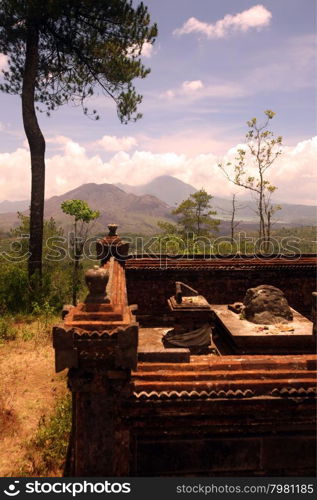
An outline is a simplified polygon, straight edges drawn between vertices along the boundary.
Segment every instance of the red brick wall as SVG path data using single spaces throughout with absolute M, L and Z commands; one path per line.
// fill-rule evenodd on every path
M 167 404 L 157 409 L 147 401 L 148 411 L 152 413 L 146 417 L 144 409 L 139 409 L 141 419 L 135 423 L 134 437 L 135 447 L 132 453 L 134 460 L 131 469 L 132 475 L 141 476 L 281 476 L 315 476 L 316 469 L 315 400 L 295 401 L 287 399 L 262 398 L 257 400 L 218 401 L 198 403 L 199 411 L 193 401 L 186 403 L 169 402 L 167 415 Z
M 220 269 L 201 269 L 197 270 L 179 269 L 151 269 L 143 268 L 135 269 L 127 267 L 126 272 L 129 304 L 139 304 L 138 316 L 141 322 L 147 318 L 150 322 L 164 320 L 168 314 L 167 299 L 175 293 L 175 281 L 182 281 L 197 290 L 211 303 L 219 304 L 230 303 L 243 300 L 245 293 L 248 288 L 264 284 L 273 285 L 281 289 L 285 294 L 291 306 L 305 316 L 310 317 L 312 304 L 312 293 L 316 288 L 316 276 L 314 268 L 294 266 L 288 268 L 243 270 L 239 269 L 228 270 Z

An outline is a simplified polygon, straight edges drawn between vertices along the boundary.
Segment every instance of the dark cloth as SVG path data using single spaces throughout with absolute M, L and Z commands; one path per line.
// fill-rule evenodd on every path
M 206 324 L 200 328 L 189 332 L 183 333 L 177 333 L 172 330 L 169 331 L 164 335 L 162 340 L 169 343 L 178 347 L 205 347 L 211 345 L 211 329 L 210 325 Z

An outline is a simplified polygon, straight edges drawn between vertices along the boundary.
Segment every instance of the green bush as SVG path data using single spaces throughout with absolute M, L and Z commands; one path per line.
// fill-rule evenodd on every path
M 15 264 L 2 262 L 0 268 L 1 279 L 0 282 L 0 307 L 3 312 L 10 312 L 27 311 L 29 298 L 28 297 L 28 280 L 26 268 Z
M 32 293 L 32 300 L 30 300 L 30 293 L 31 289 L 28 281 L 27 264 L 11 263 L 0 259 L 0 273 L 1 277 L 0 284 L 0 314 L 11 313 L 9 314 L 28 313 L 34 313 L 34 303 L 36 303 L 38 308 L 42 310 L 43 315 L 47 316 L 49 311 L 51 314 L 60 312 L 64 304 L 71 302 L 72 294 L 72 273 L 70 263 L 66 262 L 56 263 L 55 267 L 51 266 L 44 266 L 43 270 L 42 285 L 37 291 Z M 82 282 L 80 285 L 80 292 L 82 289 Z
M 54 414 L 49 418 L 42 417 L 39 423 L 37 434 L 28 444 L 28 452 L 25 458 L 30 464 L 21 468 L 18 474 L 20 476 L 48 476 L 63 468 L 66 460 L 70 431 L 71 431 L 72 411 L 71 394 L 67 395 L 59 399 L 56 406 Z
M 10 340 L 15 340 L 17 335 L 16 332 L 15 328 L 13 327 L 12 320 L 10 317 L 5 316 L 0 318 L 0 343 Z

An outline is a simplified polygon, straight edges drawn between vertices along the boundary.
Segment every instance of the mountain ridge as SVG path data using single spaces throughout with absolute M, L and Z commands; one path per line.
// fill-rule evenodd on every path
M 44 216 L 46 219 L 52 217 L 67 230 L 71 228 L 72 222 L 72 218 L 62 212 L 60 206 L 62 202 L 68 199 L 81 199 L 87 201 L 91 208 L 100 211 L 100 216 L 95 222 L 94 228 L 97 232 L 104 231 L 109 222 L 119 224 L 121 232 L 139 232 L 143 234 L 152 234 L 159 231 L 157 224 L 157 220 L 164 220 L 172 222 L 170 211 L 170 207 L 165 203 L 154 196 L 150 195 L 142 195 L 138 196 L 130 193 L 127 193 L 112 184 L 103 183 L 105 184 L 87 183 L 58 196 L 56 195 L 45 201 Z M 11 227 L 18 224 L 17 214 L 7 213 L 0 215 L 0 229 L 7 230 Z M 6 218 L 11 226 L 6 225 Z
M 147 192 L 156 196 L 166 202 L 172 207 L 181 202 L 197 191 L 195 187 L 180 180 L 172 176 L 165 175 L 157 177 L 148 183 L 136 186 L 132 186 L 124 184 L 119 184 L 120 188 L 140 194 Z M 305 225 L 310 225 L 317 224 L 317 206 L 311 205 L 284 203 L 277 201 L 273 204 L 282 206 L 282 210 L 277 212 L 275 216 L 276 221 L 282 223 Z M 242 204 L 243 208 L 238 209 L 236 215 L 238 220 L 253 222 L 257 220 L 255 201 L 246 199 L 241 196 L 237 198 L 237 204 Z M 226 197 L 219 197 L 213 193 L 209 193 L 214 196 L 211 201 L 211 205 L 218 211 L 218 217 L 225 220 L 231 218 L 231 196 Z M 171 198 L 174 187 L 176 191 L 173 198 Z M 167 192 L 164 186 L 168 186 Z
M 156 221 L 161 220 L 172 222 L 176 219 L 171 213 L 172 208 L 197 190 L 195 187 L 171 176 L 159 176 L 149 183 L 136 186 L 121 184 L 117 185 L 109 183 L 85 183 L 60 195 L 55 195 L 45 201 L 45 218 L 54 217 L 63 227 L 67 228 L 71 226 L 71 218 L 61 211 L 60 204 L 67 199 L 83 199 L 94 209 L 98 209 L 102 214 L 95 224 L 97 231 L 102 231 L 108 223 L 117 223 L 120 227 L 120 231 L 143 234 L 152 234 L 159 231 Z M 285 204 L 282 205 L 282 210 L 276 213 L 275 220 L 278 224 L 297 225 L 317 225 L 317 206 Z M 0 203 L 0 206 L 8 206 L 13 209 L 0 215 L 0 230 L 5 231 L 18 224 L 16 210 L 27 213 L 23 208 L 23 202 L 28 208 L 29 204 L 26 200 L 17 202 L 7 200 Z M 242 198 L 237 202 L 244 205 L 237 212 L 236 220 L 242 221 L 248 225 L 255 225 L 257 221 L 255 201 L 246 201 Z M 231 199 L 214 196 L 211 201 L 211 205 L 217 210 L 217 217 L 223 221 L 225 227 L 230 218 L 231 208 Z M 141 194 L 126 192 L 132 188 Z M 176 191 L 176 197 L 171 198 Z M 156 196 L 154 192 L 161 196 Z M 177 202 L 172 200 L 181 200 Z

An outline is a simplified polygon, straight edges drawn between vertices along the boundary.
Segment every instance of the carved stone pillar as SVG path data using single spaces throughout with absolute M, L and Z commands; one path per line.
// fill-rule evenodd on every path
M 69 310 L 62 324 L 53 328 L 53 343 L 55 350 L 56 372 L 69 367 L 68 384 L 73 396 L 73 414 L 71 463 L 68 468 L 71 476 L 129 476 L 129 430 L 126 424 L 123 405 L 131 397 L 131 370 L 136 369 L 137 361 L 138 327 L 133 314 L 133 308 L 128 306 L 124 268 L 121 262 L 110 256 L 102 268 L 89 270 L 86 274 L 86 282 L 89 288 L 89 294 L 84 302 Z

